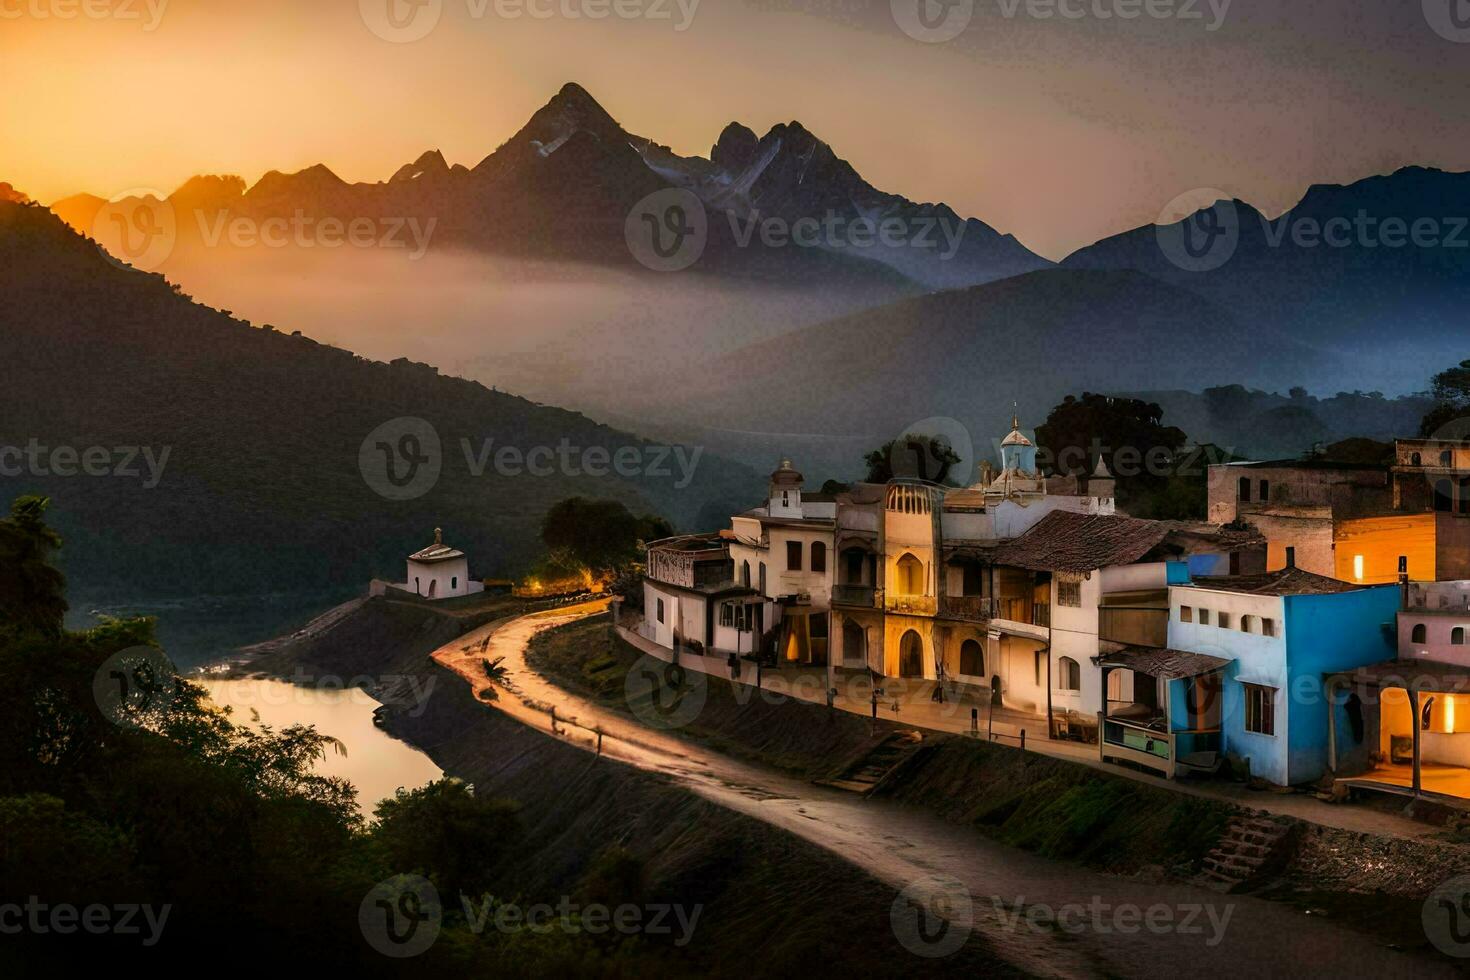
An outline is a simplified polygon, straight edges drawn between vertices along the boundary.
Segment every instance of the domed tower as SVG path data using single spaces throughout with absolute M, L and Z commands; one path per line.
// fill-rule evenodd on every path
M 1033 477 L 1037 474 L 1036 465 L 1036 448 L 1033 442 L 1020 431 L 1018 415 L 1013 415 L 1012 430 L 1001 443 L 1001 465 L 1002 475 L 1008 474 L 1021 477 Z
M 771 474 L 770 483 L 768 511 L 769 516 L 801 519 L 803 515 L 801 496 L 804 477 L 793 467 L 791 460 L 785 458 L 778 469 Z

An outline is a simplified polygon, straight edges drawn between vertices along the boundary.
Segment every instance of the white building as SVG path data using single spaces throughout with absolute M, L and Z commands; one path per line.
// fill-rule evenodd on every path
M 443 543 L 441 528 L 434 528 L 435 544 L 409 556 L 406 565 L 406 581 L 395 587 L 431 599 L 441 599 L 483 592 L 483 583 L 470 579 L 467 557 L 464 553 Z

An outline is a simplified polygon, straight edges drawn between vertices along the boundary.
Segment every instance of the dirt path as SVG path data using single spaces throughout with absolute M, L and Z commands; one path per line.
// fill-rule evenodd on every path
M 596 603 L 538 614 L 484 627 L 435 652 L 433 659 L 466 679 L 478 691 L 488 686 L 481 662 L 503 657 L 508 679 L 497 700 L 486 703 L 532 727 L 594 752 L 600 740 L 603 755 L 671 778 L 716 803 L 788 831 L 829 850 L 921 902 L 943 896 L 955 910 L 948 917 L 963 924 L 967 900 L 973 924 L 999 956 L 1028 971 L 1043 975 L 1080 976 L 1176 977 L 1182 973 L 1367 976 L 1458 976 L 1446 962 L 1384 948 L 1371 938 L 1264 900 L 1223 895 L 1186 885 L 1150 883 L 1104 875 L 1009 848 L 913 808 L 818 787 L 729 758 L 580 699 L 530 670 L 523 655 L 535 633 L 601 612 L 606 606 Z

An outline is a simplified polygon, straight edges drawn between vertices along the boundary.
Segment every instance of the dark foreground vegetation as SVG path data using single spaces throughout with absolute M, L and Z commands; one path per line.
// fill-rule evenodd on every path
M 85 632 L 64 631 L 64 581 L 50 561 L 60 542 L 45 520 L 46 501 L 24 497 L 0 523 L 0 809 L 0 906 L 20 907 L 5 923 L 25 922 L 0 940 L 0 970 L 10 976 L 88 963 L 201 968 L 222 974 L 325 969 L 358 975 L 599 976 L 786 974 L 868 960 L 888 974 L 914 973 L 929 963 L 903 954 L 887 925 L 892 892 L 827 854 L 643 774 L 584 755 L 483 708 L 447 677 L 428 712 L 388 719 L 389 729 L 430 747 L 445 770 L 473 777 L 474 785 L 449 778 L 379 804 L 370 822 L 361 817 L 350 784 L 313 773 L 315 759 L 336 747 L 329 735 L 306 728 L 259 732 L 235 726 L 195 687 L 168 674 L 149 621 L 105 621 Z M 491 898 L 497 903 L 575 908 L 676 905 L 700 917 L 692 932 L 623 931 L 572 915 L 577 928 L 501 928 L 477 916 Z M 413 959 L 391 959 L 375 949 L 372 921 L 381 884 L 411 875 L 428 880 L 441 902 L 436 941 Z M 983 948 L 974 941 L 946 965 L 994 970 Z M 397 892 L 388 892 L 395 907 L 416 915 L 427 909 Z M 332 656 L 332 644 L 316 644 L 319 656 Z

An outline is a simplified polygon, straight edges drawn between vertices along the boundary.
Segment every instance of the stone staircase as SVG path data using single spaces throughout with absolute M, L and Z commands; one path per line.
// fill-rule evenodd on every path
M 819 784 L 866 795 L 872 792 L 882 781 L 911 756 L 923 739 L 919 732 L 905 730 L 890 734 L 887 738 L 836 778 L 819 781 Z
M 1289 843 L 1290 824 L 1279 822 L 1259 813 L 1251 813 L 1233 817 L 1220 841 L 1204 860 L 1198 883 L 1215 891 L 1229 892 L 1272 870 L 1283 850 Z

